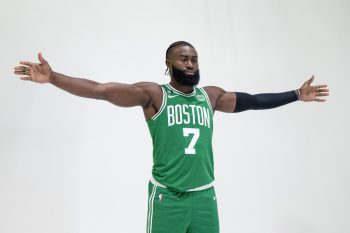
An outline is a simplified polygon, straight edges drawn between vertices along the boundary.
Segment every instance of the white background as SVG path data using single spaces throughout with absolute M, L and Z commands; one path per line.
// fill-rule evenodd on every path
M 142 81 L 165 83 L 169 81 L 165 75 L 165 51 L 171 42 L 186 39 L 198 48 L 202 85 L 216 85 L 231 91 L 242 91 L 253 93 L 286 91 L 297 88 L 314 73 L 317 84 L 328 84 L 331 90 L 327 103 L 295 103 L 269 111 L 250 111 L 238 114 L 215 113 L 214 143 L 216 184 L 222 233 L 350 233 L 350 222 L 349 113 L 350 2 L 345 0 L 270 0 L 252 1 L 234 0 L 228 1 L 212 0 L 88 1 L 0 0 L 0 86 L 0 233 L 72 233 L 119 232 L 126 233 L 145 232 L 147 205 L 147 186 L 152 166 L 151 141 L 141 108 L 122 109 L 105 102 L 75 97 L 52 86 L 21 81 L 11 73 L 20 60 L 37 61 L 37 52 L 41 51 L 54 70 L 71 76 L 88 78 L 101 82 L 113 81 L 127 83 Z

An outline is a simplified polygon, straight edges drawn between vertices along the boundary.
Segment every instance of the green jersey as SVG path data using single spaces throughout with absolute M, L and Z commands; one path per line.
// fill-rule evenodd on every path
M 214 168 L 212 146 L 213 120 L 213 111 L 207 94 L 203 88 L 195 87 L 193 92 L 189 94 L 184 94 L 167 84 L 161 86 L 163 93 L 163 100 L 162 105 L 157 114 L 147 120 L 147 122 L 153 142 L 153 158 L 152 181 L 161 186 L 183 192 L 200 190 L 211 187 L 214 180 Z

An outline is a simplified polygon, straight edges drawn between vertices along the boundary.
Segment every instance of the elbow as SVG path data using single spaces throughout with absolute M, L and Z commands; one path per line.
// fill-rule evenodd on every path
M 104 84 L 98 84 L 98 86 L 97 84 L 93 90 L 93 97 L 96 99 L 103 100 L 107 100 L 108 97 L 107 92 L 107 86 Z

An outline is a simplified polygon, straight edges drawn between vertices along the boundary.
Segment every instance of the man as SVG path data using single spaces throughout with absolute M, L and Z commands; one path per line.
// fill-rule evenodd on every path
M 167 72 L 171 78 L 169 84 L 161 85 L 149 82 L 141 82 L 133 84 L 111 83 L 101 84 L 90 80 L 70 77 L 54 72 L 40 53 L 38 54 L 39 64 L 24 61 L 20 62 L 21 66 L 16 66 L 14 73 L 22 76 L 21 80 L 28 80 L 39 83 L 50 83 L 72 94 L 84 97 L 106 100 L 118 106 L 124 107 L 141 106 L 153 140 L 153 163 L 152 176 L 149 185 L 149 197 L 147 221 L 147 233 L 219 233 L 219 224 L 215 191 L 213 185 L 214 178 L 213 157 L 212 149 L 213 115 L 215 111 L 231 113 L 254 109 L 268 109 L 284 105 L 298 100 L 323 102 L 322 96 L 327 96 L 329 91 L 326 85 L 311 86 L 314 76 L 305 82 L 300 89 L 281 93 L 252 95 L 238 92 L 228 92 L 218 87 L 212 86 L 197 88 L 200 79 L 197 52 L 192 45 L 184 41 L 179 41 L 170 45 L 166 53 L 166 60 Z

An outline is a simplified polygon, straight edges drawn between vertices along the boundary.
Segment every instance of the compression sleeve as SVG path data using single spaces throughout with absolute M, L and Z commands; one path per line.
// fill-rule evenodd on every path
M 278 107 L 298 100 L 298 94 L 294 91 L 287 91 L 289 92 L 277 93 L 271 93 L 251 95 L 247 93 L 238 92 L 234 93 L 236 94 L 236 106 L 234 110 L 234 112 L 241 112 L 247 110 L 254 110 L 269 109 Z

